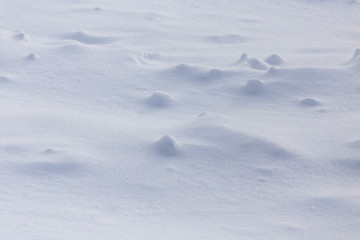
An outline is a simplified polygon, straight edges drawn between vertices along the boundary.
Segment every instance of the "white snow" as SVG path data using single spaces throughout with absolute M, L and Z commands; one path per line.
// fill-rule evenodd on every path
M 281 57 L 276 54 L 273 54 L 269 56 L 265 59 L 265 62 L 271 65 L 283 65 L 285 62 L 285 60 L 281 58 Z
M 169 155 L 167 156 L 175 155 L 179 152 L 179 148 L 178 144 L 172 136 L 167 135 L 163 137 L 158 141 L 156 143 L 156 147 L 160 154 Z
M 259 94 L 265 90 L 266 89 L 265 85 L 261 80 L 257 79 L 249 79 L 246 83 L 244 87 L 244 89 L 245 93 L 254 95 L 255 94 Z
M 220 1 L 206 0 L 190 1 L 159 0 L 155 1 L 89 0 L 41 0 L 35 1 L 13 0 L 0 3 L 0 239 L 25 239 L 48 240 L 110 239 L 199 240 L 237 239 L 276 240 L 301 239 L 316 240 L 358 239 L 360 234 L 360 3 L 353 0 L 232 0 Z
M 173 101 L 173 97 L 169 94 L 165 92 L 160 91 L 156 91 L 149 97 L 148 97 L 147 101 L 149 105 L 156 107 L 165 107 L 171 105 L 171 104 Z

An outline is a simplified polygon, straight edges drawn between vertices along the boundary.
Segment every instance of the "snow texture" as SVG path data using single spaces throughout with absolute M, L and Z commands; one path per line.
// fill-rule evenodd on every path
M 360 29 L 360 5 L 358 0 L 238 0 L 234 1 L 112 0 L 45 0 L 37 1 L 14 0 L 2 1 L 0 9 L 0 233 L 1 239 L 72 240 L 119 240 L 232 240 L 245 239 L 268 240 L 320 240 L 359 239 L 360 233 Z

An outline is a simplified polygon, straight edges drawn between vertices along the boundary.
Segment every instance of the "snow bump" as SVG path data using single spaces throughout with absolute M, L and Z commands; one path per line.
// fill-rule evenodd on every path
M 91 34 L 85 31 L 76 31 L 78 32 L 71 33 L 64 36 L 65 39 L 75 40 L 84 44 L 94 45 L 107 44 L 114 42 L 118 39 L 114 37 L 97 36 L 99 35 L 97 35 Z
M 248 54 L 247 53 L 243 53 L 239 59 L 237 60 L 235 64 L 238 65 L 236 64 L 241 64 L 247 62 L 248 58 Z
M 167 156 L 173 156 L 178 154 L 179 150 L 179 146 L 175 139 L 170 135 L 166 135 L 156 142 L 156 150 L 161 154 Z
M 26 59 L 32 61 L 36 60 L 36 59 L 40 57 L 34 53 L 30 53 L 30 54 L 26 56 Z
M 173 102 L 174 100 L 173 96 L 168 93 L 161 91 L 155 91 L 151 96 L 147 98 L 147 103 L 152 106 L 155 107 L 166 107 L 170 106 Z
M 352 57 L 347 63 L 348 64 L 353 64 L 360 63 L 360 49 L 356 49 L 354 52 L 354 53 Z
M 201 81 L 205 82 L 213 80 L 221 79 L 228 75 L 231 75 L 231 72 L 226 71 L 216 68 L 207 68 L 195 66 L 187 64 L 179 64 L 174 67 L 170 68 L 168 72 L 170 78 L 174 78 L 187 79 L 194 81 Z
M 313 98 L 304 98 L 304 99 L 300 101 L 300 104 L 307 107 L 312 107 L 320 105 L 320 102 L 317 100 Z
M 26 41 L 27 39 L 27 38 L 26 34 L 22 31 L 17 31 L 19 32 L 14 35 L 14 39 L 21 41 Z
M 244 89 L 245 93 L 251 95 L 255 95 L 260 93 L 266 89 L 265 85 L 261 80 L 257 79 L 249 79 L 246 83 L 244 87 Z
M 264 61 L 269 64 L 271 65 L 278 66 L 279 66 L 285 63 L 285 60 L 280 57 L 280 56 L 276 54 L 271 54 L 273 55 L 268 56 Z

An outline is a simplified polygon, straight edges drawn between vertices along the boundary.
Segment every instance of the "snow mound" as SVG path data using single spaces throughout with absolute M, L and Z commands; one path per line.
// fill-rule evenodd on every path
M 107 37 L 94 35 L 89 33 L 85 31 L 76 31 L 78 32 L 71 33 L 64 36 L 65 39 L 68 39 L 77 41 L 84 44 L 95 45 L 108 44 L 116 41 L 118 39 L 115 37 Z
M 225 74 L 224 71 L 223 71 L 219 69 L 214 68 L 209 70 L 203 75 L 203 79 L 210 80 L 215 79 L 219 79 L 223 78 Z
M 360 49 L 356 49 L 354 52 L 354 53 L 352 57 L 347 63 L 348 64 L 353 64 L 360 63 Z
M 265 85 L 261 80 L 257 79 L 249 79 L 246 83 L 244 87 L 244 92 L 251 95 L 255 95 L 260 93 L 266 89 Z
M 14 35 L 14 39 L 21 41 L 25 41 L 27 40 L 27 36 L 26 35 L 23 31 L 20 31 Z
M 286 161 L 294 158 L 295 154 L 291 151 L 284 148 L 263 138 L 249 135 L 237 130 L 230 126 L 225 126 L 219 123 L 201 120 L 202 121 L 194 124 L 192 126 L 185 130 L 186 135 L 191 139 L 191 142 L 196 143 L 190 147 L 185 145 L 184 147 L 188 154 L 193 155 L 193 158 L 200 159 L 200 156 L 208 161 L 212 160 L 216 162 L 224 156 L 228 156 L 227 161 L 233 162 L 236 164 L 240 162 L 248 166 L 274 166 L 281 163 L 284 159 Z
M 169 73 L 169 77 L 173 77 L 182 79 L 186 79 L 198 81 L 207 81 L 221 79 L 225 77 L 226 76 L 230 75 L 230 72 L 227 72 L 220 69 L 215 68 L 209 69 L 204 68 L 190 65 L 186 64 L 180 64 L 176 66 L 171 68 L 168 72 Z
M 64 44 L 62 45 L 57 47 L 57 50 L 61 53 L 73 55 L 75 54 L 84 53 L 86 52 L 86 49 L 84 45 L 79 42 L 73 42 L 68 44 Z
M 360 54 L 360 49 L 356 49 L 353 56 L 353 59 L 355 59 L 359 58 Z
M 148 96 L 147 103 L 150 105 L 154 107 L 166 107 L 171 105 L 174 100 L 173 96 L 165 92 L 161 91 L 155 91 L 149 98 Z
M 171 73 L 174 73 L 175 75 L 184 76 L 193 76 L 200 75 L 202 71 L 201 72 L 201 68 L 194 66 L 186 64 L 180 64 L 170 69 Z
M 320 105 L 320 102 L 317 100 L 313 98 L 304 98 L 304 99 L 300 101 L 300 104 L 307 107 L 312 107 Z
M 170 135 L 166 135 L 156 142 L 156 150 L 161 154 L 167 156 L 173 156 L 178 154 L 179 150 L 179 146 L 175 139 L 171 136 Z
M 239 60 L 237 60 L 235 64 L 237 65 L 238 64 L 246 63 L 248 59 L 248 54 L 247 53 L 243 53 L 240 57 Z
M 51 148 L 46 149 L 44 152 L 43 150 L 43 154 L 45 154 L 50 155 L 60 153 L 56 150 Z
M 247 60 L 247 63 L 250 68 L 257 70 L 267 70 L 268 68 L 267 64 L 256 58 L 251 58 Z
M 30 54 L 26 56 L 26 59 L 32 61 L 36 60 L 39 56 L 34 53 L 30 53 Z
M 52 148 L 49 148 L 42 151 L 36 151 L 30 147 L 27 147 L 15 145 L 13 146 L 7 146 L 6 150 L 14 156 L 20 157 L 24 157 L 24 162 L 20 161 L 14 164 L 15 167 L 21 171 L 26 174 L 35 177 L 49 177 L 53 176 L 58 177 L 62 176 L 67 177 L 74 176 L 78 176 L 87 170 L 86 163 L 81 160 L 85 157 L 77 153 L 73 154 L 68 152 L 62 152 Z
M 285 60 L 280 57 L 280 56 L 276 54 L 271 54 L 273 55 L 268 56 L 264 61 L 269 64 L 271 65 L 278 66 L 279 66 L 285 63 Z

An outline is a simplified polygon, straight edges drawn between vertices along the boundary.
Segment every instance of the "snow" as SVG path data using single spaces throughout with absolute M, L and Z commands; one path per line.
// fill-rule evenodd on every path
M 165 107 L 171 105 L 171 104 L 173 101 L 173 97 L 169 94 L 165 92 L 160 91 L 156 91 L 149 97 L 148 97 L 147 101 L 149 105 L 156 107 Z
M 160 154 L 169 155 L 169 156 L 174 155 L 175 155 L 179 152 L 179 148 L 178 144 L 174 138 L 171 136 L 167 135 L 163 137 L 156 143 L 156 147 Z
M 246 83 L 244 87 L 244 89 L 245 93 L 253 95 L 258 94 L 259 94 L 264 91 L 265 91 L 266 88 L 264 83 L 261 80 L 257 79 L 249 79 Z
M 357 239 L 360 234 L 360 127 L 360 51 L 359 40 L 360 4 L 353 0 L 273 0 L 179 1 L 167 0 L 147 1 L 91 0 L 35 1 L 15 0 L 3 2 L 0 11 L 0 192 L 0 235 L 2 239 L 135 239 L 190 239 L 230 239 L 301 239 L 318 240 Z
M 265 62 L 271 65 L 283 65 L 285 63 L 285 59 L 284 61 L 280 56 L 276 54 L 273 54 L 269 56 L 265 59 Z

